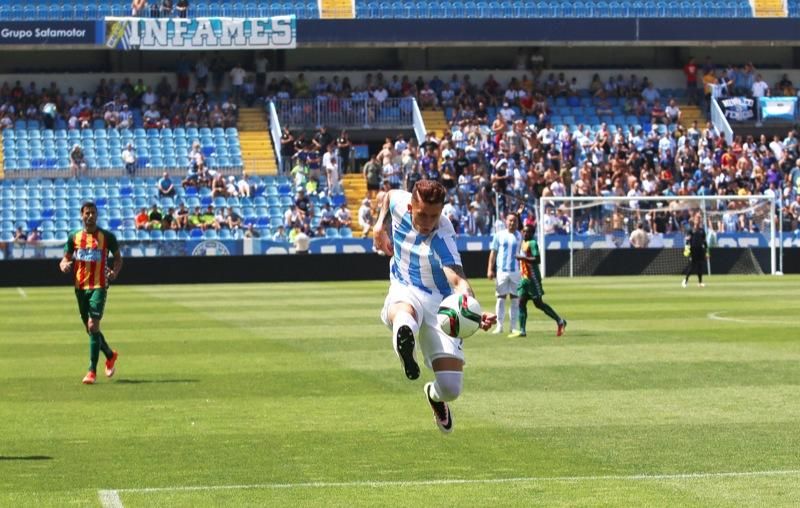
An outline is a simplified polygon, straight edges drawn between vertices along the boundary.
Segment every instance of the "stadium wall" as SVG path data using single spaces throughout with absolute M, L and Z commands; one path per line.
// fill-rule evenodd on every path
M 797 46 L 797 35 L 800 31 L 800 18 L 740 18 L 736 19 L 676 18 L 649 18 L 576 18 L 502 19 L 450 19 L 446 21 L 434 19 L 306 20 L 298 20 L 298 45 L 340 46 L 346 44 L 352 46 L 388 45 L 413 46 L 432 44 L 457 46 L 467 43 L 495 44 L 576 45 L 678 45 L 701 44 L 713 41 L 715 45 L 739 45 L 746 43 Z
M 127 258 L 118 284 L 177 284 L 200 283 L 288 282 L 317 281 L 386 280 L 388 275 L 388 259 L 373 254 L 289 255 L 250 256 Z M 616 249 L 600 250 L 584 251 L 592 260 L 581 265 L 586 272 L 575 272 L 582 275 L 639 275 L 651 273 L 676 274 L 686 265 L 680 249 Z M 58 272 L 58 261 L 53 259 L 11 260 L 0 263 L 0 287 L 70 286 L 71 276 Z M 755 261 L 764 273 L 769 273 L 769 248 L 727 248 L 712 250 L 712 274 L 740 273 Z M 488 252 L 462 252 L 462 261 L 468 277 L 475 279 L 485 277 Z M 569 251 L 552 250 L 547 252 L 547 276 L 568 274 Z M 784 249 L 784 273 L 800 273 L 800 248 Z

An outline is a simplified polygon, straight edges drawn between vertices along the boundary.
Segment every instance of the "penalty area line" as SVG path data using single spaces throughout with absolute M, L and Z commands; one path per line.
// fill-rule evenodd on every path
M 720 472 L 705 472 L 662 474 L 603 475 L 546 477 L 527 477 L 472 479 L 452 479 L 430 480 L 388 481 L 317 482 L 247 484 L 237 485 L 187 486 L 140 488 L 127 488 L 99 491 L 102 503 L 105 496 L 118 504 L 103 504 L 104 507 L 123 507 L 118 493 L 149 493 L 260 489 L 289 489 L 366 487 L 371 488 L 479 484 L 530 483 L 553 482 L 616 481 L 658 481 L 727 478 L 763 477 L 800 475 L 800 470 L 771 470 L 769 471 Z

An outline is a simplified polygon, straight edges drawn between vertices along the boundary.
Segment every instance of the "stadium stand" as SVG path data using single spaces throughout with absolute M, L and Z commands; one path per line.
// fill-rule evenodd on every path
M 712 2 L 704 2 L 696 0 L 652 0 L 586 1 L 556 0 L 545 2 L 527 2 L 522 0 L 504 1 L 446 1 L 356 0 L 357 17 L 382 19 L 401 18 L 501 18 L 625 18 L 632 17 L 659 18 L 664 17 L 687 18 L 703 17 L 712 18 L 753 17 L 752 8 L 748 0 L 723 0 Z
M 196 237 L 230 239 L 240 239 L 251 224 L 260 238 L 271 238 L 280 225 L 291 227 L 291 223 L 285 223 L 285 217 L 294 204 L 295 189 L 287 177 L 249 176 L 248 181 L 252 190 L 251 197 L 213 197 L 209 187 L 194 188 L 175 185 L 176 195 L 172 197 L 157 197 L 156 187 L 158 180 L 154 178 L 105 177 L 70 179 L 31 178 L 27 179 L 5 179 L 0 184 L 0 241 L 12 241 L 15 230 L 20 227 L 26 232 L 40 230 L 43 240 L 65 240 L 69 231 L 81 227 L 80 221 L 75 214 L 85 200 L 94 200 L 99 210 L 99 225 L 116 233 L 124 240 L 155 240 L 186 239 Z M 171 208 L 177 210 L 183 202 L 191 215 L 198 206 L 204 212 L 210 207 L 220 221 L 227 218 L 228 206 L 243 220 L 241 227 L 232 229 L 212 226 L 204 227 L 136 229 L 135 216 L 143 207 L 149 211 L 154 203 L 164 216 Z M 326 203 L 336 208 L 344 201 L 344 195 L 336 194 L 329 197 L 321 193 L 308 193 L 313 210 L 322 210 Z M 327 227 L 325 237 L 352 236 L 350 228 Z M 304 225 L 312 232 L 319 229 L 322 217 L 311 212 Z
M 136 165 L 138 169 L 153 168 L 158 171 L 164 169 L 184 171 L 189 167 L 189 150 L 195 140 L 199 141 L 209 167 L 241 172 L 243 165 L 238 129 L 234 128 L 224 128 L 126 129 L 42 130 L 35 124 L 18 124 L 18 128 L 5 130 L 2 134 L 2 146 L 4 170 L 7 177 L 15 177 L 17 172 L 26 176 L 31 171 L 47 171 L 43 176 L 69 176 L 70 161 L 69 157 L 70 151 L 76 144 L 83 148 L 88 170 L 113 171 L 121 172 L 125 165 L 121 157 L 122 152 L 129 143 L 133 146 L 136 156 Z
M 104 2 L 81 0 L 69 0 L 62 2 L 54 2 L 50 0 L 1 0 L 0 5 L 0 19 L 13 21 L 26 20 L 53 20 L 98 19 L 110 16 L 131 16 L 131 2 L 119 0 L 110 2 Z M 264 17 L 293 14 L 302 19 L 315 19 L 320 17 L 317 2 L 298 0 L 257 3 L 253 2 L 209 2 L 195 1 L 191 2 L 188 13 L 188 17 L 218 16 L 223 17 Z M 178 13 L 172 13 L 176 18 Z

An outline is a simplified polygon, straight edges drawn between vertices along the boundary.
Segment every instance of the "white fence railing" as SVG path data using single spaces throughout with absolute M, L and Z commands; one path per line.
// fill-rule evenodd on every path
M 711 119 L 712 123 L 719 133 L 723 135 L 727 143 L 730 144 L 733 142 L 733 131 L 730 124 L 721 109 L 716 98 L 711 98 Z
M 282 168 L 281 139 L 281 134 L 282 136 L 280 121 L 274 102 L 270 101 L 268 108 L 269 109 L 270 133 L 272 137 L 273 146 L 278 165 L 278 168 Z
M 426 130 L 420 109 L 416 100 L 414 98 L 413 107 L 413 126 L 416 137 L 419 144 L 422 145 L 426 137 Z
M 331 98 L 323 99 L 315 99 L 287 99 L 274 101 L 277 112 L 281 125 L 297 128 L 314 129 L 322 126 L 357 129 L 386 128 L 410 128 L 413 123 L 414 98 L 387 99 L 383 101 L 379 101 L 372 98 L 366 99 L 345 99 Z

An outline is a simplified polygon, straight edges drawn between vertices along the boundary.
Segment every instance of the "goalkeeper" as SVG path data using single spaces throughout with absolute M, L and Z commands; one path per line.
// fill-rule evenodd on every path
M 686 249 L 688 251 L 689 263 L 684 271 L 684 278 L 681 284 L 683 288 L 687 287 L 689 278 L 692 273 L 696 273 L 698 277 L 698 287 L 705 287 L 703 280 L 703 274 L 705 267 L 705 261 L 709 256 L 706 232 L 703 226 L 703 221 L 701 213 L 696 213 L 693 218 L 693 227 L 691 231 L 687 236 L 685 240 L 685 248 L 684 255 L 687 255 Z

